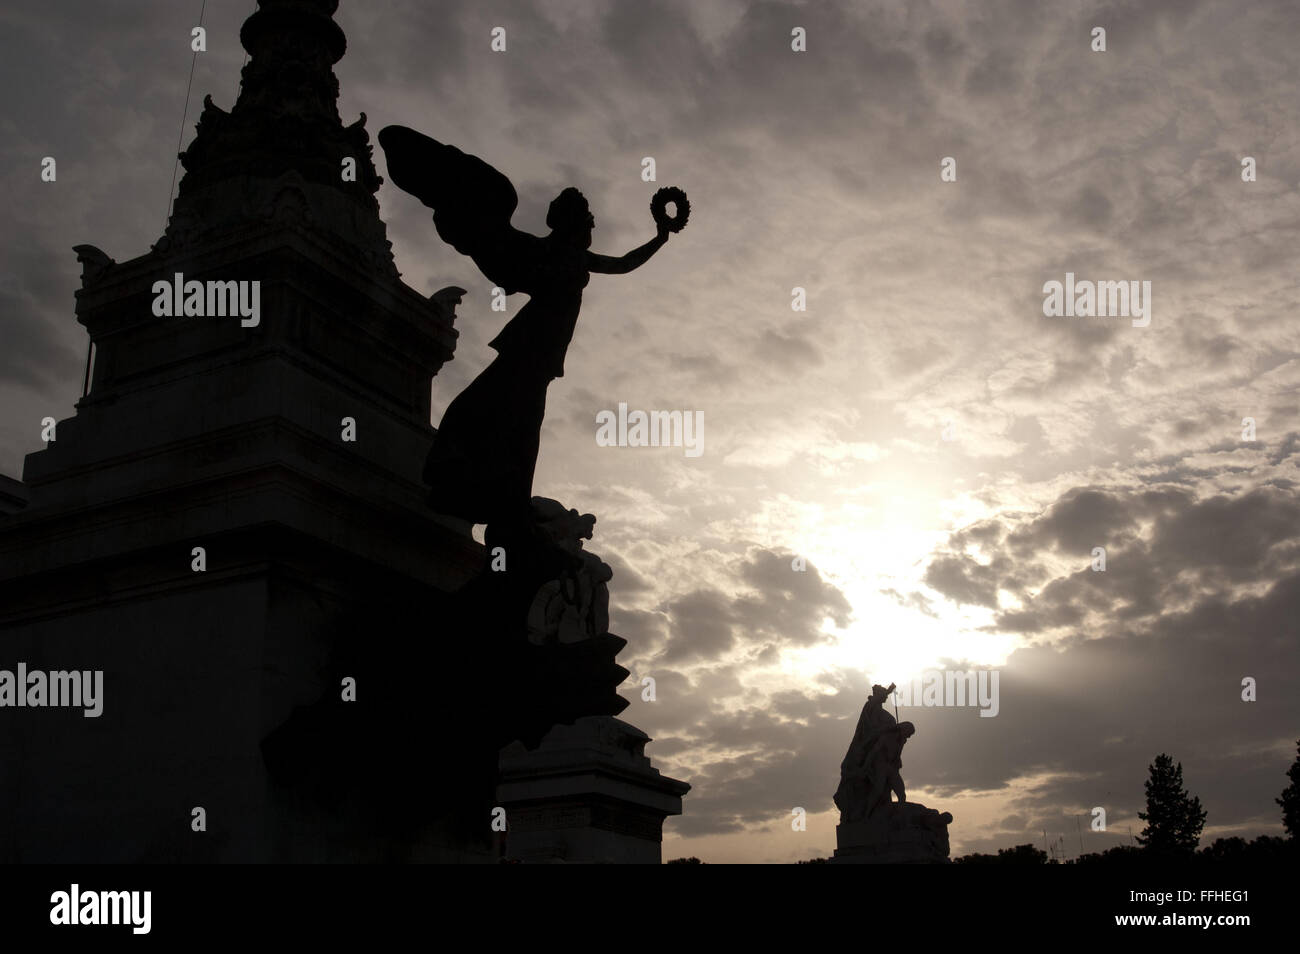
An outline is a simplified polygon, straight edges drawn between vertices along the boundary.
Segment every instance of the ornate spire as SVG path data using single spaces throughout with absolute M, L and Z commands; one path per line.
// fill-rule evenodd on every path
M 342 57 L 346 49 L 345 35 L 331 17 L 337 8 L 337 0 L 261 0 L 259 7 L 243 25 L 239 39 L 251 58 L 243 69 L 241 94 L 235 109 L 260 110 L 269 114 L 295 114 L 300 118 L 311 116 L 340 122 L 336 106 L 339 87 L 331 69 Z M 286 95 L 291 106 L 286 108 Z
M 359 249 L 363 261 L 395 274 L 375 195 L 381 182 L 375 170 L 364 114 L 353 124 L 344 128 L 337 109 L 339 86 L 332 67 L 346 51 L 346 36 L 332 17 L 338 0 L 259 0 L 259 7 L 243 25 L 239 39 L 251 57 L 243 69 L 240 96 L 230 112 L 223 111 L 206 96 L 194 139 L 179 157 L 185 170 L 165 237 L 156 248 L 162 251 L 199 241 L 212 231 L 261 219 L 296 222 Z

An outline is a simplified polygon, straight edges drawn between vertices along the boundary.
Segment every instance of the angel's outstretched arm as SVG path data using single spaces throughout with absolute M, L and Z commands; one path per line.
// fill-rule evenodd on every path
M 625 274 L 644 264 L 667 240 L 667 232 L 661 232 L 657 236 L 641 246 L 619 257 L 607 256 L 591 252 L 587 252 L 587 268 L 589 272 L 609 274 Z

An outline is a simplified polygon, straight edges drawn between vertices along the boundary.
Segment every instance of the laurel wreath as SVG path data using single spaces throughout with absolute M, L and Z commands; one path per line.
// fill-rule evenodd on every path
M 656 224 L 674 233 L 680 232 L 686 224 L 690 214 L 690 204 L 684 191 L 676 187 L 665 187 L 658 190 L 653 197 L 650 208 Z M 669 202 L 674 203 L 676 210 L 676 215 L 672 217 L 668 216 L 666 207 Z

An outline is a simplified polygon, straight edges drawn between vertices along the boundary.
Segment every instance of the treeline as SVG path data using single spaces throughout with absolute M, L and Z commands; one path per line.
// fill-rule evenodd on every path
M 1142 864 L 1176 862 L 1194 867 L 1223 864 L 1296 864 L 1300 856 L 1300 744 L 1298 740 L 1296 759 L 1288 771 L 1289 784 L 1275 801 L 1281 807 L 1283 826 L 1288 837 L 1260 836 L 1251 841 L 1238 837 L 1221 838 L 1204 847 L 1198 847 L 1207 815 L 1198 799 L 1184 789 L 1181 763 L 1175 764 L 1170 756 L 1162 753 L 1149 767 L 1150 775 L 1145 785 L 1147 809 L 1137 816 L 1147 823 L 1136 845 L 1120 845 L 1101 852 L 1083 854 L 1065 864 Z M 991 854 L 975 853 L 953 859 L 954 864 L 1040 864 L 1057 863 L 1047 852 L 1030 844 L 1023 844 Z
M 974 853 L 952 859 L 953 863 L 970 864 L 1147 864 L 1164 861 L 1175 861 L 1193 866 L 1224 864 L 1262 864 L 1295 863 L 1300 860 L 1300 852 L 1296 840 L 1273 836 L 1260 836 L 1251 841 L 1238 837 L 1221 838 L 1192 853 L 1162 854 L 1141 846 L 1121 845 L 1099 852 L 1087 853 L 1063 862 L 1049 859 L 1047 852 L 1030 844 L 1019 845 L 1009 849 L 1000 849 L 996 854 Z

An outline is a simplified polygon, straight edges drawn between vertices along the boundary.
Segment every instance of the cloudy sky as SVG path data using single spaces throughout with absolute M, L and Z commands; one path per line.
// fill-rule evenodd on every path
M 693 785 L 683 816 L 666 824 L 665 858 L 693 854 L 710 861 L 793 861 L 833 850 L 838 766 L 872 682 L 903 684 L 928 669 L 1000 671 L 998 716 L 968 708 L 904 709 L 919 730 L 903 754 L 910 797 L 953 814 L 953 853 L 1064 839 L 1067 855 L 1128 842 L 1150 761 L 1168 751 L 1209 812 L 1207 835 L 1281 833 L 1277 796 L 1300 733 L 1300 495 L 1300 326 L 1293 313 L 1300 217 L 1300 12 L 1292 2 L 834 2 L 563 0 L 506 3 L 344 0 L 337 16 L 350 41 L 338 72 L 343 120 L 407 124 L 483 157 L 512 178 L 521 197 L 515 225 L 542 234 L 546 203 L 567 184 L 587 193 L 597 219 L 595 250 L 618 255 L 654 234 L 647 201 L 658 186 L 680 185 L 693 202 L 690 225 L 635 275 L 592 277 L 563 378 L 552 383 L 535 490 L 600 517 L 591 547 L 614 566 L 612 629 L 627 638 L 629 720 L 648 731 L 656 765 Z M 10 0 L 0 12 L 0 155 L 9 225 L 0 236 L 0 472 L 17 477 L 46 415 L 67 418 L 80 391 L 87 339 L 74 318 L 75 243 L 94 243 L 120 261 L 142 254 L 162 234 L 200 3 Z M 439 242 L 420 202 L 385 183 L 379 200 L 405 281 L 425 294 L 452 283 L 468 288 L 456 357 L 434 381 L 435 415 L 487 363 L 502 320 L 473 264 Z M 188 143 L 204 93 L 229 109 L 244 56 L 236 36 L 253 0 L 208 0 L 184 139 Z M 618 407 L 702 411 L 704 450 L 596 446 L 595 414 Z M 1044 284 L 1076 278 L 1152 282 L 1151 319 L 1044 317 Z M 39 182 L 41 157 L 57 157 L 58 183 Z M 1106 808 L 1108 831 L 1089 832 L 1093 807 Z M 492 27 L 506 27 L 507 51 L 489 50 Z M 1243 678 L 1258 679 L 1258 702 L 1241 701 Z M 792 808 L 807 809 L 807 831 L 792 831 Z M 943 157 L 956 159 L 956 182 L 940 180 Z M 645 156 L 655 157 L 657 183 L 641 181 Z M 1257 181 L 1242 182 L 1242 158 L 1254 157 Z M 791 50 L 793 28 L 806 30 L 806 52 Z M 807 311 L 792 310 L 793 288 L 806 289 Z M 1092 571 L 1094 547 L 1106 548 L 1106 571 Z M 1096 26 L 1106 29 L 1106 52 L 1091 50 Z M 644 677 L 655 679 L 655 701 L 639 698 Z

